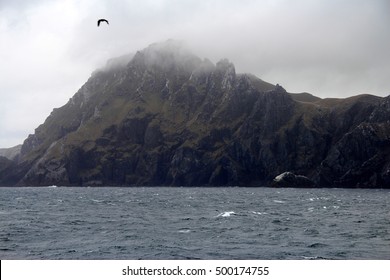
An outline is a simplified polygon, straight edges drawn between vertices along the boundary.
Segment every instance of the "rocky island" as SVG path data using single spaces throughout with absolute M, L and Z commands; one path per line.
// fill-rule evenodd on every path
M 16 154 L 4 151 L 0 155 L 0 186 L 42 186 L 46 185 L 81 186 L 265 186 L 347 187 L 390 188 L 390 96 L 384 98 L 366 94 L 343 99 L 328 98 L 322 99 L 307 93 L 296 94 L 288 93 L 282 86 L 269 84 L 253 75 L 236 73 L 234 65 L 225 58 L 216 63 L 197 57 L 177 42 L 171 40 L 161 43 L 153 44 L 132 56 L 125 56 L 110 60 L 105 68 L 95 71 L 88 80 L 64 106 L 53 110 L 44 123 L 37 128 L 34 134 L 28 136 Z

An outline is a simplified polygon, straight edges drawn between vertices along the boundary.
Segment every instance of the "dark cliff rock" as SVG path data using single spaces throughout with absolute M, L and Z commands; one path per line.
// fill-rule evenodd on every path
M 4 157 L 10 160 L 17 160 L 20 154 L 21 149 L 22 145 L 18 145 L 10 148 L 1 148 L 0 151 L 0 157 Z
M 271 183 L 276 176 L 288 170 L 295 174 L 293 186 L 390 187 L 389 99 L 366 95 L 343 99 L 320 99 L 307 94 L 291 95 L 281 86 L 267 83 L 250 74 L 239 74 L 232 63 L 225 59 L 214 64 L 207 59 L 201 60 L 174 41 L 170 41 L 152 45 L 136 54 L 110 61 L 105 68 L 95 71 L 89 79 L 63 107 L 55 109 L 45 121 L 25 140 L 17 160 L 0 158 L 0 184 L 5 185 L 182 185 L 192 186 L 201 185 L 223 185 L 262 186 Z
M 390 123 L 362 123 L 354 129 L 343 136 L 342 139 L 331 148 L 327 156 L 319 167 L 318 176 L 318 182 L 322 185 L 330 185 L 340 187 L 390 187 Z
M 10 178 L 8 178 L 8 175 L 11 169 L 14 168 L 15 165 L 12 160 L 2 156 L 0 156 L 0 184 L 6 185 L 8 183 L 13 180 Z

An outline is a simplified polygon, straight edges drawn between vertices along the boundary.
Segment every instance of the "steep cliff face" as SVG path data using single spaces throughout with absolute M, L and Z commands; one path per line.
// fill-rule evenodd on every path
M 322 185 L 332 185 L 340 187 L 390 187 L 390 106 L 389 97 L 382 99 L 376 106 L 365 106 L 351 112 L 343 118 L 347 120 L 353 117 L 358 120 L 353 122 L 348 131 L 342 135 L 341 139 L 331 147 L 325 159 L 319 166 L 317 178 Z
M 24 185 L 240 185 L 265 185 L 279 174 L 288 171 L 307 176 L 322 186 L 344 185 L 348 186 L 389 187 L 389 100 L 372 96 L 360 96 L 343 100 L 324 100 L 306 95 L 291 95 L 278 85 L 274 86 L 248 74 L 237 74 L 234 65 L 225 59 L 215 65 L 207 59 L 202 60 L 186 50 L 178 42 L 168 41 L 152 45 L 134 55 L 111 61 L 105 69 L 96 71 L 66 105 L 53 111 L 43 124 L 25 140 L 17 163 L 7 161 L 0 170 L 0 183 Z M 7 179 L 2 175 L 1 170 L 7 170 Z

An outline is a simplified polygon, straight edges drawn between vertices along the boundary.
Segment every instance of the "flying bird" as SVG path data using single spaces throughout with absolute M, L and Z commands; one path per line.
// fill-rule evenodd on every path
M 99 27 L 101 22 L 107 22 L 105 23 L 109 24 L 108 20 L 104 19 L 98 19 L 97 24 L 98 28 Z

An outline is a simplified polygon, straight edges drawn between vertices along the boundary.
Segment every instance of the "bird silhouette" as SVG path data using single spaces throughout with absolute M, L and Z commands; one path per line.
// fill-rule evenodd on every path
M 108 20 L 104 19 L 98 19 L 97 24 L 98 28 L 99 27 L 101 22 L 107 22 L 105 23 L 109 24 Z

